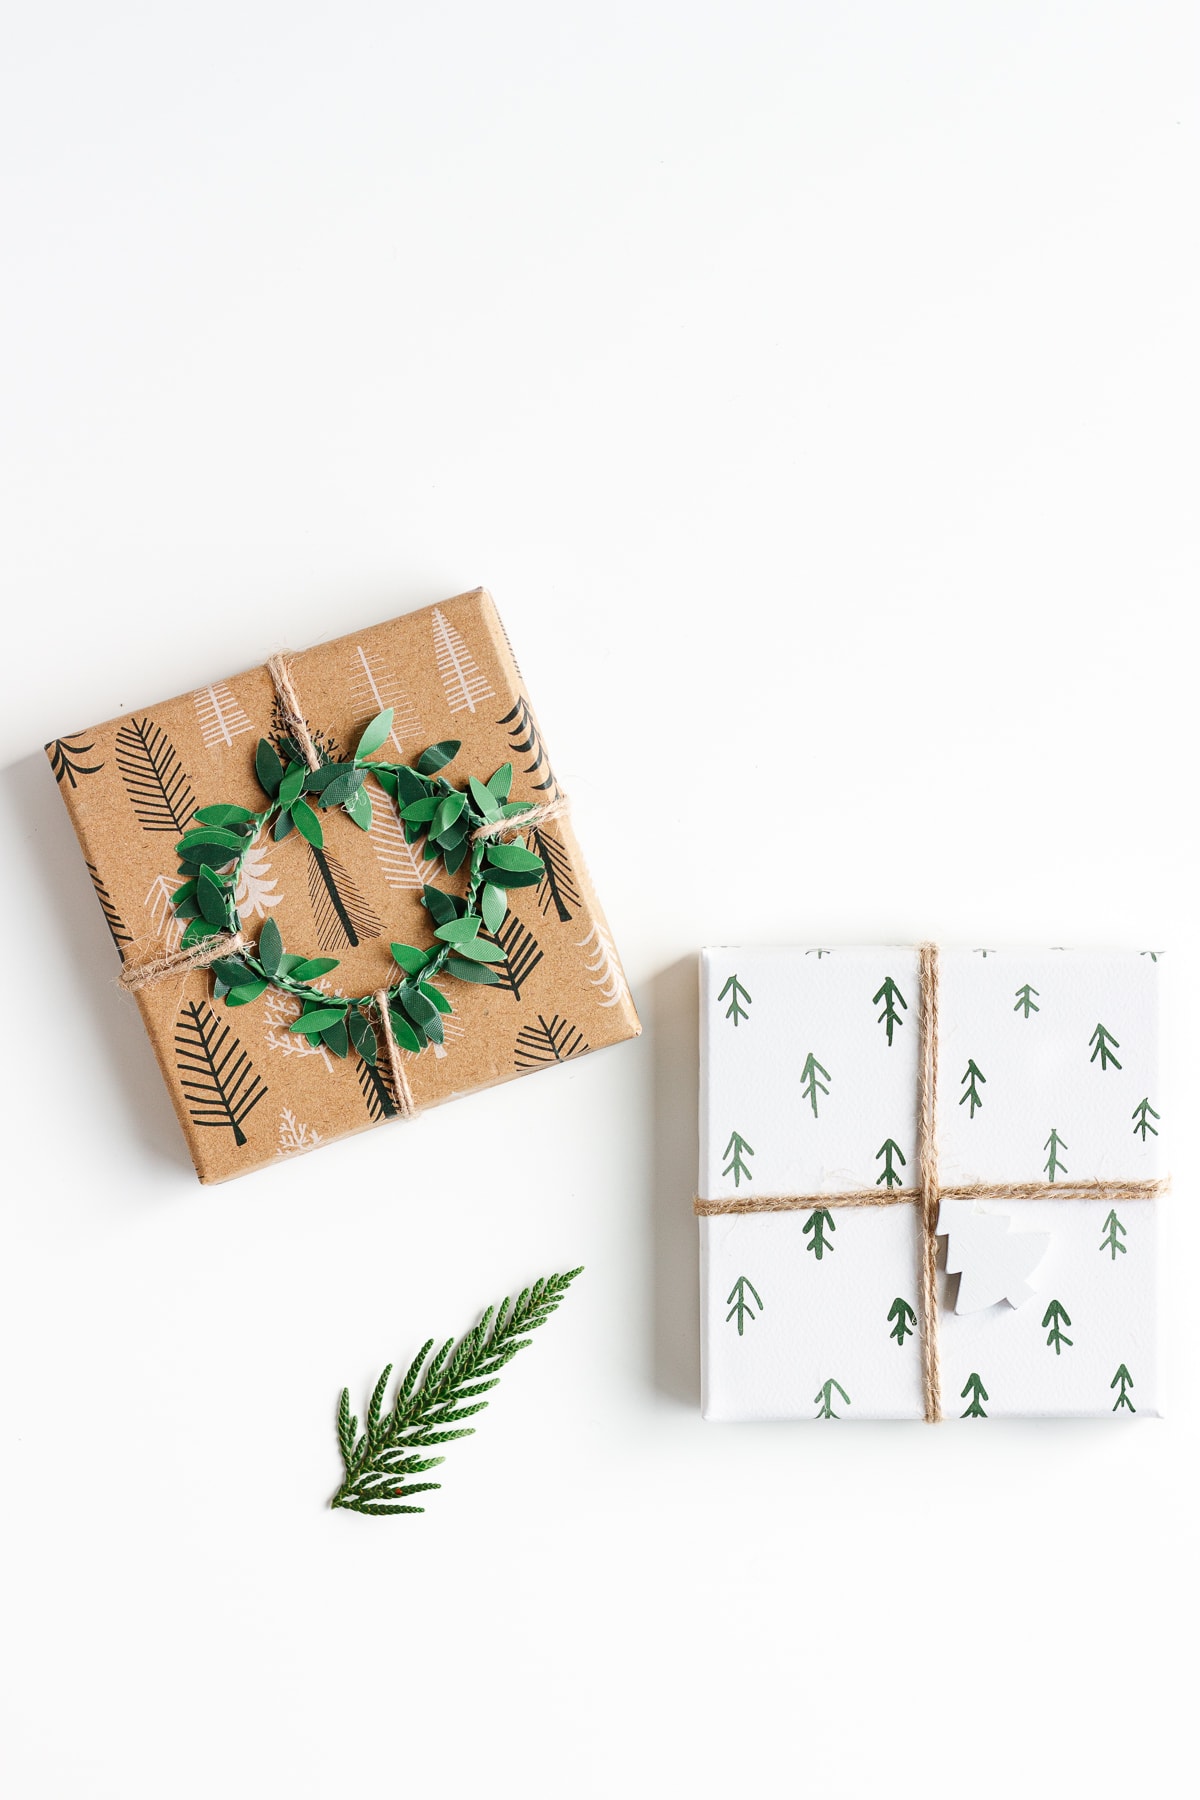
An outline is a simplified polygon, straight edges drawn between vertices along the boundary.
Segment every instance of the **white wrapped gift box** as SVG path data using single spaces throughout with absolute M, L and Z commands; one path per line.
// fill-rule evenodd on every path
M 926 1245 L 921 1199 L 906 1198 L 921 1186 L 919 1114 L 923 1032 L 920 953 L 915 947 L 708 949 L 701 956 L 700 1248 L 704 1417 L 712 1420 L 921 1419 L 927 1415 L 921 1273 Z M 943 1417 L 1144 1417 L 1160 1410 L 1156 1339 L 1156 1246 L 1162 1159 L 1156 951 L 942 950 L 937 956 L 936 1180 L 941 1191 L 972 1190 L 937 1206 L 936 1347 Z M 820 1197 L 869 1193 L 894 1204 L 819 1205 Z M 1015 1184 L 1036 1184 L 1036 1197 L 1004 1196 Z M 705 1203 L 768 1210 L 703 1213 Z M 1135 1197 L 1105 1192 L 1142 1184 Z

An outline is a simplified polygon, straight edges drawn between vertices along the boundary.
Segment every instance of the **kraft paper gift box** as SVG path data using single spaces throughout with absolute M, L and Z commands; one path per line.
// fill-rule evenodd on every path
M 509 805 L 525 801 L 552 812 L 527 833 L 527 849 L 545 864 L 538 884 L 505 888 L 508 911 L 493 933 L 497 986 L 452 979 L 442 984 L 453 1008 L 418 1054 L 397 1044 L 400 1078 L 417 1110 L 638 1035 L 641 1026 L 568 815 L 552 808 L 563 798 L 510 645 L 489 594 L 478 590 L 288 657 L 284 674 L 321 763 L 349 759 L 369 721 L 391 708 L 391 721 L 376 757 L 392 764 L 414 762 L 428 746 L 459 739 L 462 748 L 440 774 L 459 788 L 513 764 Z M 289 712 L 271 673 L 261 667 L 53 742 L 46 747 L 103 913 L 127 973 L 168 955 L 178 960 L 185 923 L 173 911 L 182 876 L 176 848 L 201 808 L 265 806 L 255 747 L 265 737 L 288 762 Z M 246 1005 L 227 1007 L 213 967 L 160 976 L 135 993 L 200 1180 L 216 1182 L 391 1119 L 400 1103 L 385 1046 L 377 1044 L 374 1065 L 334 1037 L 314 1042 L 293 1031 L 302 1003 L 271 986 Z M 320 847 L 294 829 L 280 841 L 264 833 L 246 859 L 236 893 L 236 917 L 251 943 L 276 926 L 288 954 L 337 962 L 318 982 L 331 996 L 370 994 L 400 977 L 389 944 L 430 947 L 436 922 L 421 900 L 426 882 L 461 895 L 466 875 L 422 859 L 424 840 L 410 842 L 395 799 L 369 777 L 370 830 L 335 807 L 319 812 Z
M 701 960 L 700 1240 L 703 1412 L 710 1420 L 909 1419 L 932 1417 L 1143 1417 L 1160 1411 L 1156 1330 L 1156 1245 L 1162 1176 L 1156 952 L 795 948 L 705 950 Z

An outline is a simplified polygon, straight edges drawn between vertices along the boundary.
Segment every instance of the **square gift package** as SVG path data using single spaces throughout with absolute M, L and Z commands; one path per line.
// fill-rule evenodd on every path
M 710 1420 L 876 1419 L 1154 1416 L 1160 1408 L 1156 1337 L 1156 1242 L 1163 1177 L 1159 1108 L 1157 952 L 791 947 L 705 950 L 701 958 L 700 1250 L 703 1413 Z
M 476 590 L 249 671 L 50 743 L 46 748 L 106 921 L 139 1006 L 200 1180 L 220 1181 L 395 1117 L 638 1035 L 640 1024 L 515 658 L 489 594 Z M 248 949 L 312 989 L 308 998 L 236 973 L 236 963 L 184 968 L 194 935 L 207 929 L 196 898 L 176 912 L 182 884 L 196 870 L 180 863 L 179 841 L 231 830 L 225 904 Z M 460 831 L 462 864 L 425 856 L 444 817 L 411 823 L 400 816 L 425 784 L 434 813 L 446 783 L 492 815 L 527 802 L 538 821 L 518 838 L 516 817 L 482 846 Z M 329 765 L 350 766 L 369 723 L 383 715 L 387 726 L 367 757 L 382 765 L 417 764 L 429 746 L 443 747 L 415 774 L 397 780 L 356 770 L 348 805 L 335 805 Z M 396 1003 L 390 1053 L 378 1011 L 347 1012 L 323 1034 L 295 1027 L 318 1004 L 336 1021 L 341 996 L 372 996 L 408 974 L 409 1014 Z M 461 921 L 474 849 L 493 880 L 483 921 Z M 284 800 L 305 761 L 318 764 L 289 816 L 256 831 L 249 818 Z M 442 953 L 437 980 L 416 994 L 413 953 Z M 474 789 L 511 763 L 491 793 Z M 167 960 L 166 971 L 144 981 L 148 964 Z

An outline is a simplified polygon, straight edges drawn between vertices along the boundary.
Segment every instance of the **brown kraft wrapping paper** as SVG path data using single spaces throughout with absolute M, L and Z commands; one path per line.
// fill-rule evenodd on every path
M 197 808 L 227 802 L 259 810 L 264 800 L 253 769 L 257 740 L 285 730 L 267 669 L 258 668 L 46 746 L 105 918 L 123 961 L 135 967 L 176 948 L 182 929 L 169 904 L 178 879 L 175 847 Z M 429 744 L 456 737 L 463 747 L 446 773 L 457 786 L 513 762 L 512 799 L 544 804 L 561 795 L 513 654 L 490 595 L 481 589 L 290 656 L 291 678 L 313 738 L 333 758 L 350 756 L 366 723 L 387 706 L 395 710 L 384 759 L 413 762 Z M 135 995 L 201 1182 L 219 1182 L 394 1117 L 385 1057 L 374 1070 L 352 1053 L 345 1062 L 287 1029 L 300 1008 L 274 988 L 236 1010 L 213 998 L 212 972 L 202 967 L 140 987 Z M 418 1110 L 638 1035 L 640 1023 L 568 815 L 562 814 L 532 829 L 527 840 L 547 866 L 541 886 L 513 889 L 500 937 L 507 954 L 500 988 L 450 981 L 445 1043 L 403 1059 Z M 256 938 L 266 917 L 273 917 L 289 950 L 340 958 L 327 980 L 332 991 L 370 992 L 397 977 L 389 942 L 427 944 L 434 925 L 419 898 L 425 879 L 460 893 L 462 879 L 421 860 L 421 845 L 408 846 L 393 804 L 371 781 L 374 818 L 366 834 L 339 810 L 321 814 L 326 848 L 317 852 L 294 831 L 280 842 L 260 838 L 236 895 L 244 932 Z M 230 1106 L 191 1104 L 183 1079 L 199 1057 Z

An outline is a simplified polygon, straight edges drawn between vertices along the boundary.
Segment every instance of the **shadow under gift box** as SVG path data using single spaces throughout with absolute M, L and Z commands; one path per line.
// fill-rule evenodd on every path
M 270 674 L 261 667 L 50 743 L 46 748 L 115 946 L 126 965 L 138 966 L 177 948 L 182 928 L 170 904 L 180 879 L 175 847 L 199 808 L 225 803 L 263 810 L 254 757 L 259 737 L 276 739 L 288 729 Z M 515 659 L 490 595 L 480 589 L 288 657 L 291 680 L 317 750 L 330 760 L 349 759 L 367 722 L 390 706 L 393 724 L 378 759 L 414 763 L 427 746 L 453 737 L 462 748 L 445 773 L 457 788 L 513 763 L 512 800 L 544 805 L 561 794 Z M 218 1182 L 394 1117 L 385 1055 L 374 1068 L 351 1052 L 345 1061 L 290 1030 L 300 1005 L 276 988 L 236 1009 L 215 998 L 212 972 L 202 967 L 137 988 L 136 998 L 201 1182 Z M 405 1073 L 418 1110 L 639 1035 L 639 1020 L 568 815 L 561 814 L 531 829 L 527 841 L 546 866 L 540 885 L 509 890 L 509 911 L 496 936 L 506 955 L 496 987 L 449 981 L 444 1043 L 404 1057 Z M 289 950 L 339 959 L 323 983 L 331 993 L 369 994 L 399 978 L 389 943 L 430 944 L 434 923 L 420 899 L 425 882 L 462 894 L 464 881 L 408 843 L 395 804 L 370 780 L 373 818 L 365 833 L 338 809 L 320 813 L 324 844 L 318 850 L 294 831 L 280 842 L 262 836 L 246 861 L 236 898 L 243 931 L 254 939 L 270 917 Z

